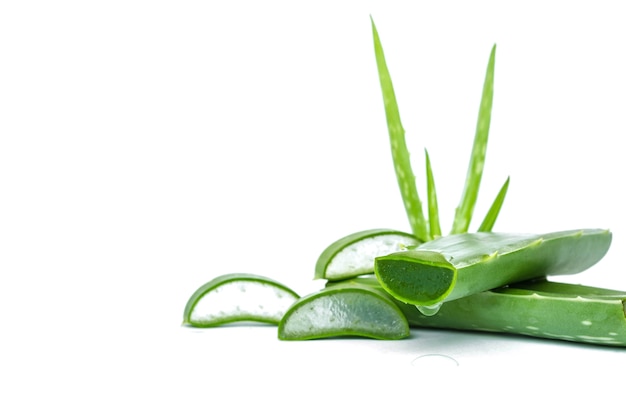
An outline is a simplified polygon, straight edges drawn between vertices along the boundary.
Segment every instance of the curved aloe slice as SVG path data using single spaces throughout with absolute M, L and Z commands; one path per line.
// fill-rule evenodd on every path
M 262 276 L 244 273 L 234 273 L 217 277 L 203 285 L 194 292 L 187 302 L 184 312 L 183 323 L 198 327 L 209 327 L 232 322 L 245 321 L 251 321 L 278 324 L 285 312 L 299 297 L 295 292 L 275 280 Z
M 477 294 L 445 303 L 435 316 L 425 316 L 411 306 L 402 308 L 411 326 L 499 332 L 570 341 L 615 346 L 626 346 L 626 292 L 588 286 L 560 283 L 543 280 L 535 282 L 526 282 Z
M 278 330 L 278 337 L 282 340 L 305 340 L 341 336 L 357 336 L 378 339 L 401 339 L 409 336 L 410 332 L 407 320 L 403 313 L 389 296 L 372 287 L 353 282 L 359 278 L 344 281 L 331 284 L 322 290 L 299 299 L 289 308 L 280 322 Z
M 598 262 L 608 252 L 612 236 L 608 230 L 589 229 L 556 232 L 539 235 L 507 233 L 466 233 L 447 236 L 422 244 L 413 250 L 395 253 L 375 259 L 375 271 L 381 285 L 393 296 L 401 301 L 419 306 L 424 313 L 433 314 L 442 303 L 513 283 L 548 275 L 574 274 L 583 271 Z
M 404 249 L 408 246 L 414 246 L 420 243 L 412 234 L 390 229 L 371 229 L 351 234 L 336 241 L 327 247 L 317 260 L 315 268 L 315 279 L 340 280 L 367 274 L 372 274 L 374 270 L 374 261 L 376 257 L 390 254 Z

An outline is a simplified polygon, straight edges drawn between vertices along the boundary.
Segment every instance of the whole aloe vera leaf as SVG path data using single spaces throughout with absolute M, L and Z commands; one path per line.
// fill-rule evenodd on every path
M 430 239 L 427 222 L 422 209 L 422 204 L 416 187 L 415 178 L 411 165 L 410 156 L 405 140 L 405 132 L 401 122 L 398 106 L 391 78 L 389 73 L 380 39 L 373 19 L 371 19 L 375 53 L 380 83 L 382 91 L 393 160 L 397 180 L 407 215 L 412 231 L 416 237 L 424 241 Z
M 488 232 L 492 231 L 493 227 L 498 216 L 507 193 L 510 180 L 510 176 L 505 182 L 501 188 L 485 217 L 478 230 L 478 232 Z
M 444 302 L 449 301 L 514 283 L 549 275 L 561 275 L 578 273 L 587 269 L 599 261 L 608 252 L 613 235 L 605 229 L 582 229 L 539 234 L 497 233 L 466 233 L 446 236 L 425 243 L 413 249 L 375 258 L 375 273 L 382 286 L 393 296 L 402 302 L 418 305 L 423 312 L 430 307 L 431 314 Z
M 605 289 L 589 286 L 569 284 L 543 280 L 534 282 L 526 282 L 476 294 L 445 303 L 434 316 L 425 316 L 413 306 L 400 306 L 412 327 L 424 327 L 496 332 L 525 335 L 536 337 L 620 347 L 626 347 L 626 292 Z
M 427 183 L 428 197 L 428 212 L 429 232 L 431 239 L 441 236 L 441 231 L 439 217 L 437 197 L 435 183 L 428 151 L 425 150 Z
M 484 82 L 476 129 L 475 136 L 464 188 L 459 205 L 456 209 L 451 234 L 463 233 L 467 232 L 470 224 L 477 198 L 481 181 L 486 154 L 490 125 L 493 99 L 495 59 L 496 46 L 494 45 L 491 51 Z

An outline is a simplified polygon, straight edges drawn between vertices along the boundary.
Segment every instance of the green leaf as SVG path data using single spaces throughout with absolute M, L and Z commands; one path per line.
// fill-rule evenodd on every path
M 383 97 L 392 154 L 397 180 L 403 200 L 405 208 L 412 231 L 417 238 L 424 241 L 429 239 L 428 224 L 423 213 L 421 201 L 416 188 L 415 179 L 410 161 L 410 155 L 406 145 L 403 128 L 393 86 L 378 33 L 373 19 L 371 19 L 376 60 Z
M 537 281 L 525 282 L 475 294 L 445 303 L 436 315 L 428 316 L 422 314 L 414 307 L 398 303 L 407 318 L 411 327 L 421 327 L 496 332 L 609 346 L 626 347 L 626 319 L 625 314 L 626 292 L 576 284 L 560 283 L 541 279 Z
M 498 216 L 505 198 L 509 184 L 510 178 L 509 176 L 501 188 L 484 219 L 477 232 L 488 232 L 492 231 L 493 227 Z
M 446 302 L 510 284 L 543 276 L 575 274 L 584 271 L 599 261 L 608 251 L 612 238 L 611 232 L 603 229 L 578 229 L 540 234 L 510 233 L 465 233 L 445 236 L 425 243 L 413 249 L 375 258 L 375 273 L 382 286 L 394 297 L 406 303 L 435 308 Z
M 439 219 L 437 196 L 429 155 L 427 150 L 425 150 L 426 164 L 428 199 L 429 227 L 431 239 L 441 236 L 441 231 Z
M 454 234 L 467 232 L 472 217 L 478 194 L 484 166 L 490 125 L 493 100 L 493 91 L 495 59 L 496 45 L 492 47 L 485 77 L 475 136 L 464 188 L 461 200 L 456 210 L 451 234 Z

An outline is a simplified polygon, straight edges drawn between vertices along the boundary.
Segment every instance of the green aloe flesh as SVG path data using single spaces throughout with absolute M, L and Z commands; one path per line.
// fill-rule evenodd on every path
M 426 317 L 413 306 L 401 307 L 412 327 L 424 327 L 479 331 L 499 332 L 586 343 L 614 346 L 626 346 L 626 292 L 581 285 L 569 284 L 543 280 L 535 282 L 526 282 L 475 294 L 470 296 L 445 303 L 436 315 Z
M 315 279 L 340 280 L 366 274 L 374 273 L 374 261 L 376 257 L 390 254 L 398 251 L 405 250 L 407 246 L 415 246 L 421 242 L 411 234 L 391 229 L 370 229 L 348 235 L 330 244 L 320 255 L 315 266 Z
M 442 303 L 511 284 L 544 276 L 574 274 L 586 270 L 600 260 L 610 248 L 612 234 L 606 229 L 583 229 L 546 233 L 542 235 L 509 233 L 466 233 L 446 236 L 424 243 L 414 249 L 377 258 L 375 262 L 375 273 L 383 288 L 400 301 L 416 305 L 426 313 L 433 314 Z
M 304 340 L 346 336 L 353 336 L 389 340 L 401 339 L 409 336 L 410 330 L 406 317 L 392 298 L 379 288 L 355 283 L 356 278 L 347 281 L 335 282 L 322 290 L 303 297 L 297 301 L 287 310 L 278 327 L 278 337 L 282 340 Z
M 272 279 L 259 275 L 244 273 L 233 273 L 216 277 L 198 288 L 189 298 L 184 309 L 183 324 L 196 327 L 210 327 L 235 322 L 247 321 L 268 323 L 277 325 L 288 308 L 299 298 L 298 294 L 284 285 Z

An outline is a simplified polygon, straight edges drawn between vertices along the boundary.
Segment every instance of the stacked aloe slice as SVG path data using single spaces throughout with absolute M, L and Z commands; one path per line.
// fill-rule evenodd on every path
M 281 283 L 263 276 L 233 273 L 215 278 L 198 289 L 190 298 L 184 311 L 184 324 L 197 327 L 208 327 L 238 321 L 255 321 L 278 325 L 278 337 L 286 341 L 346 336 L 359 336 L 380 339 L 400 339 L 410 336 L 410 328 L 438 328 L 498 332 L 613 346 L 626 346 L 626 292 L 547 280 L 548 276 L 576 274 L 585 271 L 603 258 L 611 245 L 612 233 L 604 229 L 576 229 L 542 234 L 528 233 L 499 233 L 492 230 L 508 190 L 508 177 L 476 232 L 468 232 L 480 186 L 488 139 L 492 107 L 496 47 L 491 50 L 484 83 L 475 136 L 464 189 L 449 235 L 441 235 L 435 185 L 429 157 L 426 151 L 427 218 L 418 194 L 393 87 L 376 27 L 372 21 L 375 52 L 397 180 L 411 228 L 411 233 L 390 229 L 371 229 L 348 235 L 330 244 L 320 255 L 315 267 L 315 278 L 326 280 L 325 288 L 302 297 Z

